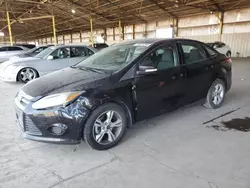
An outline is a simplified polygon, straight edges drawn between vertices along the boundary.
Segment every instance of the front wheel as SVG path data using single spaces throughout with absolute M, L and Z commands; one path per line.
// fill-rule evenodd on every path
M 85 125 L 83 132 L 83 136 L 86 143 L 92 148 L 98 150 L 105 150 L 113 147 L 121 140 L 124 135 L 127 125 L 127 120 L 125 112 L 123 108 L 118 105 L 114 103 L 108 103 L 101 106 L 100 106 L 92 112 Z
M 206 103 L 203 105 L 206 107 L 215 109 L 221 107 L 225 97 L 226 88 L 225 87 L 225 83 L 220 79 L 216 79 L 213 83 L 209 90 L 207 94 Z
M 24 82 L 22 83 L 26 83 L 37 78 L 38 76 L 38 74 L 36 70 L 32 68 L 24 68 L 20 70 L 18 74 L 18 80 Z

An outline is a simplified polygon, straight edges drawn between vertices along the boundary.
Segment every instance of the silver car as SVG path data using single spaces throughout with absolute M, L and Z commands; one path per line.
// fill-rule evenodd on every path
M 10 60 L 0 64 L 0 79 L 4 81 L 8 81 L 12 82 L 21 81 L 25 83 L 42 76 L 55 71 L 74 65 L 83 60 L 87 58 L 97 52 L 98 50 L 87 46 L 79 45 L 65 45 L 59 46 L 54 47 L 54 46 L 48 48 L 33 57 L 21 58 L 10 59 Z
M 19 54 L 24 53 L 24 52 L 29 50 L 28 48 L 21 46 L 2 46 L 4 47 L 0 47 L 0 63 L 1 63 L 9 59 L 9 58 Z

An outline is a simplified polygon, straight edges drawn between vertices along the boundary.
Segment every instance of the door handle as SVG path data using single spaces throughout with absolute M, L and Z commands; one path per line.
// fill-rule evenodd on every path
M 172 80 L 175 80 L 177 77 L 178 76 L 172 76 Z
M 211 68 L 214 68 L 214 65 L 209 65 L 211 66 L 207 66 L 206 69 L 207 70 Z

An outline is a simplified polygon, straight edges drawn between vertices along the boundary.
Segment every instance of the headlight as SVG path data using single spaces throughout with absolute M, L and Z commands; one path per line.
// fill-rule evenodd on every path
M 5 68 L 3 68 L 3 72 L 8 75 L 14 73 L 14 71 L 19 67 L 16 65 L 10 65 Z
M 83 93 L 84 92 L 67 92 L 65 93 L 61 93 L 47 96 L 39 100 L 32 105 L 33 108 L 37 110 L 42 109 L 54 107 L 63 106 L 67 105 L 70 102 L 75 99 Z

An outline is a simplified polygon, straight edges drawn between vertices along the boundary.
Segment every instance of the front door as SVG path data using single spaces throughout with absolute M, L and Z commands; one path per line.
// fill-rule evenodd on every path
M 203 48 L 200 44 L 201 43 L 193 42 L 181 42 L 179 43 L 178 43 L 182 56 L 183 64 L 185 65 L 181 66 L 185 69 L 186 73 L 186 77 L 184 87 L 185 85 L 185 97 L 182 102 L 183 103 L 185 104 L 193 102 L 206 97 L 206 95 L 213 81 L 214 77 L 213 73 L 215 68 L 214 65 Z
M 70 47 L 60 47 L 62 48 L 58 48 L 51 53 L 50 56 L 54 57 L 52 58 L 54 59 L 46 60 L 42 66 L 43 66 L 44 74 L 46 74 L 55 71 L 65 68 L 69 66 L 70 58 Z
M 154 116 L 159 114 L 163 112 L 171 110 L 179 106 L 179 100 L 183 97 L 182 84 L 184 77 L 184 73 L 179 65 L 179 59 L 177 51 L 175 44 L 168 44 L 161 46 L 154 50 L 143 59 L 140 63 L 140 65 L 145 66 L 152 66 L 158 70 L 152 74 L 142 75 L 138 75 L 135 79 L 135 93 L 136 97 L 137 109 L 136 119 L 140 120 Z

